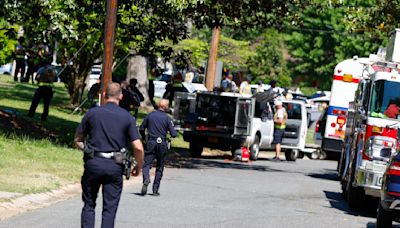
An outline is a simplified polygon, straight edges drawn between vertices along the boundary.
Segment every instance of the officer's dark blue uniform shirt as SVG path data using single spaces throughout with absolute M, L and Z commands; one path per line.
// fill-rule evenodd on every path
M 126 147 L 126 143 L 134 141 L 140 138 L 136 125 L 136 121 L 134 117 L 130 115 L 127 111 L 121 108 L 116 103 L 109 102 L 106 105 L 90 109 L 83 118 L 77 129 L 77 132 L 88 136 L 87 143 L 88 148 L 92 149 L 96 152 L 106 152 L 119 151 L 121 148 Z
M 152 112 L 146 116 L 142 123 L 140 127 L 141 132 L 145 130 L 147 127 L 149 139 L 150 138 L 155 138 L 160 137 L 164 139 L 165 139 L 168 132 L 169 131 L 172 137 L 176 137 L 177 133 L 175 129 L 172 121 L 165 112 L 158 110 Z

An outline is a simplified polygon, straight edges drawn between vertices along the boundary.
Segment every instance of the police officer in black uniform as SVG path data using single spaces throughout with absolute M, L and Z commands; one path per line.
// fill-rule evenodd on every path
M 130 142 L 133 148 L 136 160 L 138 164 L 131 174 L 137 177 L 143 162 L 143 148 L 136 125 L 136 120 L 125 110 L 117 106 L 122 97 L 121 88 L 118 83 L 112 83 L 108 85 L 105 96 L 107 104 L 90 109 L 83 118 L 77 129 L 74 141 L 77 147 L 84 151 L 84 171 L 81 182 L 82 188 L 82 197 L 84 204 L 81 215 L 81 227 L 94 228 L 96 200 L 100 186 L 102 186 L 103 194 L 102 228 L 109 228 L 114 227 L 115 218 L 122 190 L 123 180 L 123 165 L 119 163 L 117 158 L 121 149 L 126 147 L 126 143 Z
M 165 112 L 169 106 L 168 100 L 162 99 L 159 103 L 159 109 L 147 115 L 143 121 L 142 125 L 140 127 L 140 133 L 144 139 L 146 127 L 148 133 L 146 149 L 144 160 L 143 171 L 143 186 L 141 190 L 141 194 L 144 195 L 147 193 L 147 188 L 150 182 L 150 176 L 149 172 L 152 167 L 155 157 L 157 159 L 156 168 L 156 172 L 153 185 L 153 196 L 160 196 L 159 191 L 160 183 L 162 178 L 164 167 L 164 161 L 168 148 L 168 143 L 166 139 L 168 131 L 172 137 L 176 137 L 177 133 L 175 129 L 172 121 Z

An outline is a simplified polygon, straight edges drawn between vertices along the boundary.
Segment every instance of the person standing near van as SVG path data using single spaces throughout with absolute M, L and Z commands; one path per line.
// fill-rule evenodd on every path
M 276 111 L 274 117 L 274 133 L 273 144 L 275 144 L 275 156 L 272 160 L 280 160 L 279 156 L 280 156 L 281 149 L 281 145 L 283 138 L 284 132 L 286 127 L 286 123 L 288 116 L 286 111 L 283 105 L 282 101 L 277 100 L 275 103 Z

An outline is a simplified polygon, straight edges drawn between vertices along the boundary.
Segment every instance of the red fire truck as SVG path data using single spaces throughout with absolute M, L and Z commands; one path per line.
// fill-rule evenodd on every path
M 371 64 L 371 62 L 365 63 L 362 77 L 355 95 L 355 99 L 351 103 L 346 117 L 347 121 L 346 131 L 344 143 L 342 149 L 342 154 L 339 164 L 339 175 L 341 182 L 343 195 L 348 202 L 351 209 L 357 210 L 362 206 L 365 201 L 365 196 L 379 197 L 379 193 L 382 185 L 382 176 L 391 157 L 397 150 L 398 129 L 400 120 L 400 75 L 399 62 L 389 53 L 388 61 L 378 61 Z M 388 50 L 394 50 L 389 45 Z M 392 36 L 391 40 L 397 38 Z M 392 41 L 392 45 L 396 43 Z

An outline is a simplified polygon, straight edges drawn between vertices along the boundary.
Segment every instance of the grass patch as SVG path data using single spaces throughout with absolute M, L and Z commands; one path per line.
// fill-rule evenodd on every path
M 83 115 L 71 115 L 72 109 L 69 105 L 69 96 L 63 84 L 59 83 L 55 83 L 54 96 L 50 105 L 49 116 L 47 122 L 40 122 L 40 116 L 44 107 L 41 103 L 36 110 L 35 118 L 31 119 L 26 117 L 34 93 L 37 86 L 32 84 L 14 82 L 11 76 L 0 75 L 0 110 L 2 110 L 0 124 L 0 191 L 14 192 L 26 194 L 43 192 L 53 190 L 67 184 L 79 182 L 83 171 L 82 152 L 72 148 L 74 132 Z
M 15 136 L 6 136 L 2 134 L 0 136 L 0 191 L 15 192 L 27 194 L 28 193 L 35 193 L 47 191 L 55 189 L 67 184 L 77 182 L 82 174 L 82 154 L 80 151 L 54 144 L 48 140 L 36 140 Z

